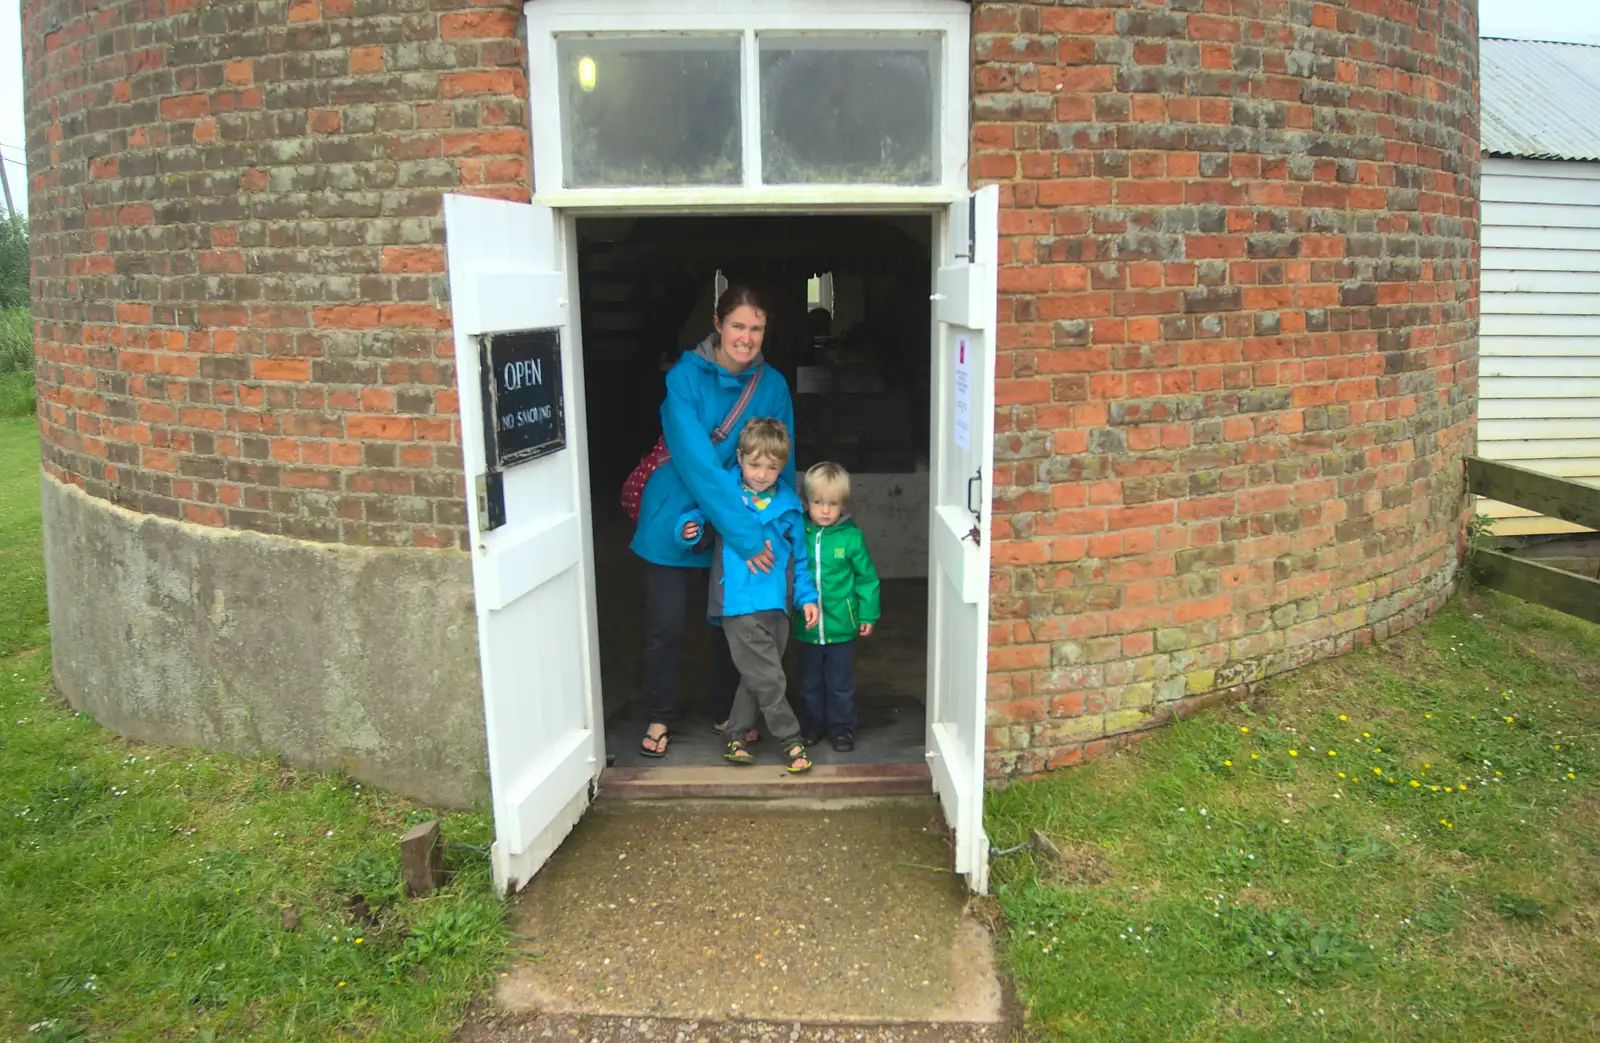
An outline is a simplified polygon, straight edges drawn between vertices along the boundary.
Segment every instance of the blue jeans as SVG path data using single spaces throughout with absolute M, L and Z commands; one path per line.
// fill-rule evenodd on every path
M 808 734 L 836 734 L 856 731 L 857 717 L 854 699 L 854 641 L 826 645 L 798 643 L 798 663 L 802 705 L 802 726 Z

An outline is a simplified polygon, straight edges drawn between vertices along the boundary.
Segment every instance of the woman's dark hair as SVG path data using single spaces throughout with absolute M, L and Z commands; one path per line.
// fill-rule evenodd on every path
M 747 306 L 766 314 L 771 314 L 762 296 L 748 285 L 734 283 L 727 287 L 715 306 L 715 316 L 718 323 L 722 323 L 732 311 L 742 306 Z

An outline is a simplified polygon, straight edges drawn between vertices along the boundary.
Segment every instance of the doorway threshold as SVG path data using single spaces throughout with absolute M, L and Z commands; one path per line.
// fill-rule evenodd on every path
M 780 765 L 651 767 L 609 767 L 601 771 L 598 797 L 622 800 L 679 799 L 753 799 L 820 798 L 931 795 L 933 791 L 931 771 L 926 763 L 876 763 L 868 764 L 820 764 L 802 775 L 790 775 Z

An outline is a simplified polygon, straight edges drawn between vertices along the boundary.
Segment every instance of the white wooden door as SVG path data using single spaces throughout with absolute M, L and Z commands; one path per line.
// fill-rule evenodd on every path
M 956 869 L 979 894 L 988 888 L 988 845 L 983 819 L 990 563 L 989 536 L 994 433 L 993 398 L 997 306 L 998 188 L 990 185 L 951 207 L 946 223 L 934 297 L 934 417 L 932 423 L 928 675 L 931 681 L 927 725 L 927 754 L 936 790 L 955 839 Z
M 595 615 L 581 357 L 572 323 L 565 249 L 554 212 L 545 207 L 447 194 L 444 205 L 472 563 L 495 832 L 492 859 L 496 884 L 503 892 L 524 886 L 586 810 L 604 760 Z M 482 375 L 484 334 L 554 330 L 558 338 L 566 448 L 503 468 L 494 468 L 484 422 L 486 403 Z M 496 526 L 487 477 L 496 469 L 503 489 L 503 524 Z

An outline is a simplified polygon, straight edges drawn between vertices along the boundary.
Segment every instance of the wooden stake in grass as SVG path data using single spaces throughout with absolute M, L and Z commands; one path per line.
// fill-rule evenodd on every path
M 440 841 L 440 822 L 436 819 L 419 824 L 407 832 L 401 839 L 402 873 L 409 896 L 419 897 L 430 893 L 444 883 L 444 873 L 442 863 L 442 845 Z

